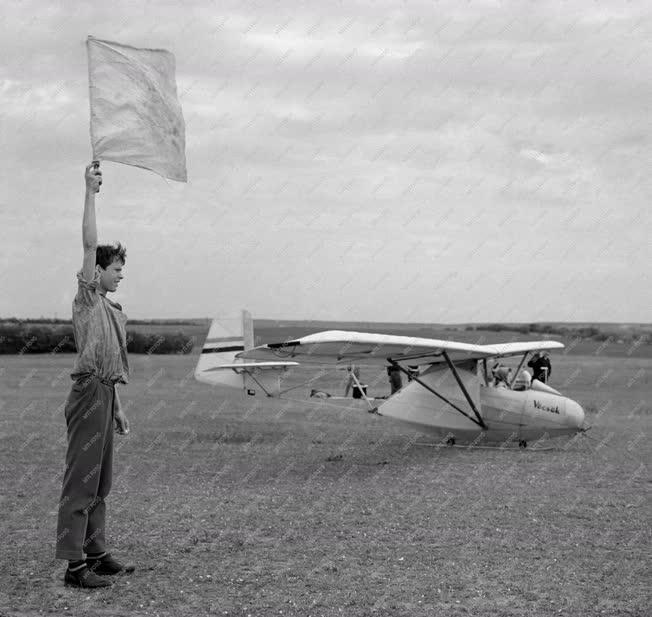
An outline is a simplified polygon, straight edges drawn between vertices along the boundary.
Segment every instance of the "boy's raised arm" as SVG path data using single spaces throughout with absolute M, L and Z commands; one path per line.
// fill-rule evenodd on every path
M 92 163 L 86 167 L 85 174 L 86 189 L 82 229 L 83 247 L 84 253 L 82 269 L 83 278 L 87 281 L 92 281 L 95 275 L 97 236 L 95 209 L 95 193 L 99 192 L 101 181 L 101 172 L 99 169 L 99 164 Z

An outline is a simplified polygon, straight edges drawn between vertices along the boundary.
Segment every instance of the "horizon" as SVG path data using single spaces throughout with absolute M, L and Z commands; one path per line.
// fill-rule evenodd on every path
M 469 322 L 416 322 L 360 320 L 325 319 L 275 318 L 252 316 L 253 322 L 319 323 L 380 324 L 411 326 L 453 326 L 492 325 L 513 326 L 536 325 L 574 325 L 597 326 L 601 325 L 608 326 L 652 326 L 652 321 L 648 322 L 570 321 L 528 321 L 518 322 L 514 321 L 504 322 L 489 321 Z M 127 325 L 142 322 L 146 323 L 161 322 L 178 322 L 182 325 L 186 324 L 191 325 L 195 322 L 202 321 L 209 322 L 217 317 L 178 317 L 166 318 L 158 317 L 128 319 Z M 71 322 L 71 318 L 51 317 L 26 317 L 20 318 L 13 316 L 11 317 L 0 317 L 0 322 L 17 320 L 19 322 L 31 321 L 45 323 L 52 321 Z M 218 316 L 218 318 L 225 318 L 225 316 Z M 238 317 L 230 315 L 229 317 Z

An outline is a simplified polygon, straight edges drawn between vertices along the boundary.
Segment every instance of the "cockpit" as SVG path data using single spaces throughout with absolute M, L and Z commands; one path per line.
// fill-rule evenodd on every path
M 548 385 L 544 381 L 537 379 L 533 379 L 532 375 L 528 369 L 521 368 L 523 364 L 522 360 L 516 371 L 500 362 L 496 362 L 491 369 L 490 375 L 485 362 L 483 364 L 485 385 L 488 387 L 509 389 L 513 391 L 525 391 L 532 390 L 544 392 L 561 396 L 561 393 Z

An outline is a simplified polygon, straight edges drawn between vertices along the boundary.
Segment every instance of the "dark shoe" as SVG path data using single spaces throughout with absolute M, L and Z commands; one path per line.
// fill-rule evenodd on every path
M 96 588 L 112 586 L 112 582 L 95 574 L 94 572 L 90 571 L 88 567 L 85 566 L 72 572 L 68 569 L 66 570 L 64 578 L 64 584 L 66 585 L 83 588 Z
M 91 571 L 98 575 L 106 576 L 115 575 L 123 573 L 132 573 L 135 569 L 135 565 L 131 563 L 123 564 L 114 559 L 110 554 L 107 554 L 98 559 L 88 558 L 86 560 L 86 564 Z

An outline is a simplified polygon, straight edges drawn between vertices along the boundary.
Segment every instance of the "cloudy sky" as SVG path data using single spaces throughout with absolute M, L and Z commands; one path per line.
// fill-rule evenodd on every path
M 103 162 L 104 184 L 97 201 L 99 241 L 121 240 L 129 248 L 125 280 L 116 296 L 130 318 L 223 316 L 245 306 L 257 317 L 448 322 L 485 321 L 649 321 L 652 303 L 651 196 L 652 9 L 645 1 L 530 2 L 448 1 L 298 2 L 41 2 L 20 1 L 5 7 L 0 38 L 1 58 L 0 317 L 69 316 L 82 254 L 83 169 L 91 157 L 85 38 L 89 35 L 138 46 L 169 49 L 176 57 L 179 96 L 185 118 L 189 183 L 180 184 L 139 169 Z

